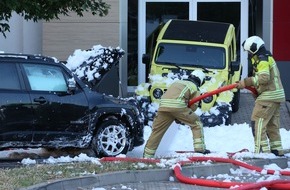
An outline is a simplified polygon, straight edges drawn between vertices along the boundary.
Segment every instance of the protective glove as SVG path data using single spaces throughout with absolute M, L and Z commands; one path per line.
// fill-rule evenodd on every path
M 198 107 L 198 103 L 195 103 L 191 105 L 190 108 L 192 111 L 196 111 L 196 110 Z
M 236 88 L 238 89 L 242 89 L 245 88 L 245 81 L 243 80 L 236 82 L 238 84 Z

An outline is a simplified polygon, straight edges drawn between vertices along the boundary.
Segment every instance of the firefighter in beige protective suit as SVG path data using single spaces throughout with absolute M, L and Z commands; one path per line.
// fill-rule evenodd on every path
M 256 36 L 252 36 L 245 40 L 242 46 L 249 54 L 253 68 L 253 76 L 244 79 L 238 82 L 238 88 L 241 89 L 247 87 L 254 87 L 257 91 L 257 96 L 255 101 L 255 105 L 251 116 L 253 133 L 255 140 L 255 153 L 261 153 L 259 152 L 267 153 L 271 152 L 277 156 L 282 156 L 284 155 L 281 142 L 280 131 L 280 104 L 285 101 L 285 95 L 283 87 L 281 81 L 279 72 L 277 65 L 270 52 L 265 49 L 264 45 L 264 41 L 260 37 Z
M 204 141 L 203 126 L 198 116 L 194 112 L 197 108 L 197 104 L 193 104 L 189 109 L 188 104 L 191 99 L 200 95 L 199 87 L 203 82 L 205 77 L 204 73 L 200 72 L 193 71 L 186 80 L 180 80 L 176 81 L 169 87 L 160 100 L 159 108 L 153 122 L 152 128 L 152 132 L 146 144 L 144 151 L 143 158 L 153 158 L 163 136 L 169 127 L 174 121 L 178 121 L 191 127 L 194 143 L 194 147 L 195 151 L 201 153 L 206 154 L 211 152 L 206 149 Z

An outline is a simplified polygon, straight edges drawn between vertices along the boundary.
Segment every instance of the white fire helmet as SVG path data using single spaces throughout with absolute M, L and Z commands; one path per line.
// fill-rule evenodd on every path
M 191 73 L 188 77 L 188 81 L 189 80 L 193 82 L 198 86 L 200 87 L 204 82 L 205 78 L 205 76 L 204 72 L 203 72 L 200 70 L 196 70 L 192 72 Z
M 255 54 L 260 48 L 264 46 L 265 43 L 264 42 L 259 36 L 252 36 L 248 38 L 247 38 L 243 43 L 242 45 L 244 49 L 245 50 L 251 53 L 251 54 Z

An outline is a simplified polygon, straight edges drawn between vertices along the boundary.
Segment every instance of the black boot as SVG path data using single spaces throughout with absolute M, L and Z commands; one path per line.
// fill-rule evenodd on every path
M 196 151 L 196 153 L 207 154 L 211 153 L 211 151 L 207 149 L 200 151 L 198 151 L 200 150 Z
M 271 150 L 271 153 L 275 154 L 277 156 L 283 156 L 285 155 L 277 150 Z

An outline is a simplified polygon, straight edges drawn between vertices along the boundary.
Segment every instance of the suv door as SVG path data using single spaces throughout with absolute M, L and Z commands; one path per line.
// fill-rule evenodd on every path
M 31 101 L 28 92 L 24 90 L 24 84 L 22 80 L 18 77 L 21 76 L 17 71 L 17 65 L 14 63 L 2 62 L 0 65 L 0 74 L 1 78 L 0 87 L 0 142 L 3 146 L 6 142 L 11 142 L 15 143 L 16 141 L 23 142 L 27 141 L 31 141 L 32 137 L 33 129 L 34 117 L 33 110 L 31 106 Z
M 60 66 L 40 64 L 22 64 L 30 89 L 30 94 L 36 117 L 33 141 L 52 144 L 56 142 L 61 143 L 69 143 L 69 141 L 78 139 L 87 133 L 90 119 L 88 113 L 88 102 L 84 92 L 83 92 L 81 88 L 77 88 L 73 94 L 68 93 L 68 80 L 71 76 L 67 73 L 65 69 Z

